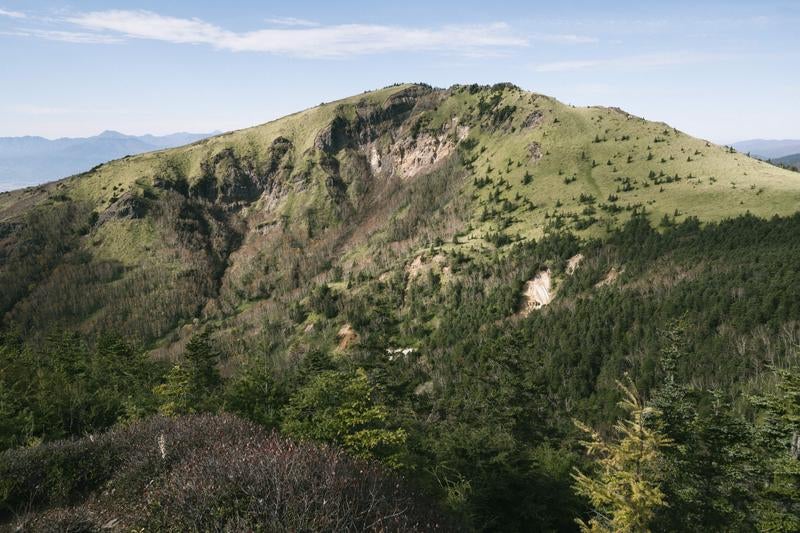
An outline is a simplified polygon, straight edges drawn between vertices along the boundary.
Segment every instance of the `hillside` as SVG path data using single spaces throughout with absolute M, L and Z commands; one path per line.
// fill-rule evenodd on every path
M 793 167 L 800 170 L 800 153 L 785 156 L 775 159 L 772 161 L 774 164 L 786 166 Z
M 709 222 L 746 212 L 765 217 L 795 212 L 800 196 L 799 176 L 613 108 L 574 108 L 509 85 L 490 87 L 464 86 L 443 90 L 417 85 L 400 85 L 323 105 L 260 126 L 207 139 L 185 147 L 120 159 L 66 180 L 0 195 L 1 280 L 6 287 L 0 305 L 6 324 L 35 334 L 59 324 L 91 333 L 110 327 L 122 328 L 141 341 L 168 349 L 196 328 L 191 321 L 211 322 L 244 341 L 259 330 L 262 315 L 291 302 L 302 288 L 320 281 L 381 274 L 400 262 L 410 264 L 426 248 L 439 242 L 442 251 L 477 256 L 513 240 L 536 239 L 555 230 L 572 230 L 581 237 L 602 237 L 641 210 L 653 221 L 679 222 L 692 215 Z
M 0 451 L 0 528 L 21 524 L 42 532 L 53 522 L 66 526 L 155 527 L 173 520 L 180 529 L 253 528 L 275 519 L 276 528 L 326 529 L 342 516 L 397 518 L 396 522 L 355 521 L 341 527 L 372 530 L 412 529 L 424 520 L 466 531 L 577 531 L 577 520 L 604 520 L 605 530 L 645 530 L 605 522 L 643 514 L 654 531 L 800 531 L 800 477 L 797 473 L 800 401 L 800 175 L 610 108 L 575 108 L 506 84 L 492 87 L 399 85 L 316 107 L 264 125 L 199 141 L 189 146 L 120 159 L 63 181 L 0 195 Z M 351 468 L 378 460 L 369 493 Z M 342 481 L 349 487 L 332 501 L 324 493 Z M 265 460 L 275 448 L 292 451 L 274 463 Z M 399 501 L 411 514 L 394 513 Z
M 161 136 L 147 135 L 137 136 L 127 135 L 113 131 L 106 131 L 98 135 L 84 138 L 61 138 L 52 140 L 41 137 L 28 136 L 24 137 L 0 137 L 0 192 L 43 183 L 84 171 L 99 164 L 128 155 L 141 153 L 184 145 L 209 136 L 209 134 L 178 133 Z

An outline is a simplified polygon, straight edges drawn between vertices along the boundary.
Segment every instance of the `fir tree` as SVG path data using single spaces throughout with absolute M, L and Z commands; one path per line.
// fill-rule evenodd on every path
M 649 531 L 657 510 L 668 504 L 661 488 L 663 459 L 662 450 L 672 443 L 652 422 L 662 414 L 657 409 L 644 405 L 632 381 L 627 386 L 617 382 L 625 397 L 619 404 L 628 414 L 628 418 L 617 422 L 614 427 L 617 439 L 613 441 L 606 440 L 596 431 L 579 421 L 574 421 L 578 427 L 590 436 L 590 440 L 582 442 L 590 456 L 596 457 L 596 473 L 587 474 L 577 469 L 573 475 L 576 490 L 579 494 L 588 498 L 593 508 L 593 516 L 587 521 L 576 519 L 583 532 L 632 532 Z

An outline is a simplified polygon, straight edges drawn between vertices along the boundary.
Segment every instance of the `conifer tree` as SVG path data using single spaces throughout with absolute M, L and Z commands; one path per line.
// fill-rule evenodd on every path
M 759 526 L 762 530 L 786 532 L 800 530 L 800 370 L 777 370 L 779 380 L 776 392 L 766 396 L 754 398 L 754 403 L 764 409 L 764 419 L 759 429 L 759 444 L 763 450 L 771 452 L 768 468 L 770 477 L 764 500 L 761 505 Z
M 175 416 L 183 414 L 187 414 L 195 412 L 195 408 L 192 404 L 190 396 L 190 382 L 191 378 L 190 374 L 182 364 L 178 363 L 171 368 L 166 377 L 164 383 L 155 387 L 154 392 L 159 401 L 159 412 L 166 416 Z
M 587 474 L 577 469 L 573 475 L 576 491 L 589 499 L 593 509 L 593 515 L 587 522 L 581 519 L 576 520 L 583 532 L 634 532 L 649 531 L 657 509 L 668 505 L 661 487 L 663 459 L 662 450 L 671 444 L 654 422 L 661 414 L 657 409 L 644 405 L 633 383 L 627 385 L 617 382 L 624 396 L 619 404 L 628 414 L 628 418 L 617 422 L 614 427 L 616 440 L 608 440 L 582 422 L 575 421 L 575 425 L 590 436 L 590 440 L 582 442 L 589 455 L 596 458 L 596 472 Z
M 193 337 L 187 345 L 181 362 L 175 364 L 166 377 L 166 382 L 154 388 L 154 392 L 160 401 L 159 411 L 167 415 L 175 415 L 196 412 L 214 411 L 218 406 L 218 400 L 217 395 L 222 381 L 216 366 L 219 359 L 219 353 L 211 346 L 207 333 Z

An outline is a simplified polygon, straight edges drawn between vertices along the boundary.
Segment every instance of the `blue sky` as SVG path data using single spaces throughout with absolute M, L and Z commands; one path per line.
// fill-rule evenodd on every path
M 800 36 L 800 2 L 796 1 L 537 1 L 461 0 L 457 2 L 294 1 L 154 2 L 0 0 L 0 136 L 39 135 L 50 137 L 91 135 L 110 128 L 133 134 L 225 130 L 251 126 L 319 103 L 402 81 L 419 81 L 445 87 L 455 83 L 490 83 L 508 81 L 576 105 L 613 105 L 652 120 L 662 120 L 694 135 L 724 143 L 747 138 L 800 138 Z

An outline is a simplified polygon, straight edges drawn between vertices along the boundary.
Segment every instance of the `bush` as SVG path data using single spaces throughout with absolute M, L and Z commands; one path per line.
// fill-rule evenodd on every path
M 94 437 L 51 443 L 34 448 L 5 451 L 0 457 L 0 524 L 27 510 L 12 526 L 27 530 L 41 530 L 55 527 L 94 530 L 111 523 L 115 528 L 178 531 L 357 531 L 366 530 L 397 531 L 448 530 L 448 524 L 393 474 L 385 472 L 377 463 L 354 459 L 334 448 L 294 442 L 230 415 L 197 415 L 170 419 L 158 417 Z

